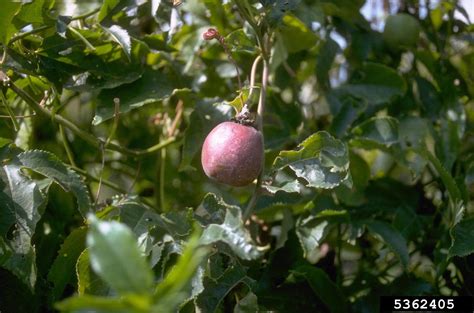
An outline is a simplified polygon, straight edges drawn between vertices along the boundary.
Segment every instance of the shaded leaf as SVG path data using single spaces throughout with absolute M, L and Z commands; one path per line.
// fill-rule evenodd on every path
M 162 71 L 148 70 L 147 69 L 143 74 L 141 78 L 130 84 L 126 84 L 114 89 L 106 89 L 102 90 L 98 97 L 98 105 L 95 117 L 92 124 L 97 125 L 113 117 L 115 111 L 113 98 L 117 98 L 120 99 L 120 113 L 125 113 L 148 104 L 156 103 L 171 95 L 173 88 L 173 80 Z
M 347 304 L 345 301 L 345 296 L 339 288 L 329 277 L 323 270 L 319 268 L 305 265 L 293 269 L 292 272 L 295 275 L 301 276 L 305 278 L 313 290 L 315 294 L 329 309 L 333 313 L 344 312 L 348 312 Z
M 304 257 L 311 261 L 318 251 L 318 249 L 327 234 L 327 230 L 329 223 L 327 220 L 324 220 L 311 216 L 304 218 L 300 217 L 297 221 L 295 226 L 296 232 L 304 253 Z
M 226 295 L 241 282 L 246 278 L 246 273 L 242 267 L 238 265 L 235 265 L 228 268 L 218 279 L 214 280 L 207 277 L 204 281 L 204 291 L 197 297 L 196 301 L 196 305 L 200 311 L 205 312 L 216 312 L 220 304 Z
M 257 297 L 254 293 L 250 292 L 248 294 L 237 302 L 234 308 L 234 313 L 254 313 L 259 311 L 258 306 L 258 301 Z
M 48 280 L 52 282 L 54 287 L 52 291 L 54 299 L 59 299 L 64 291 L 67 284 L 71 282 L 74 275 L 76 263 L 80 255 L 85 248 L 85 242 L 87 230 L 85 227 L 80 227 L 72 231 L 64 241 L 53 264 L 52 263 L 51 269 L 48 274 Z
M 452 245 L 449 250 L 449 256 L 458 256 L 462 257 L 467 256 L 474 253 L 474 240 L 473 242 L 474 234 L 474 217 L 469 217 L 459 222 L 451 231 L 453 239 Z
M 91 202 L 88 191 L 83 181 L 79 175 L 65 166 L 56 156 L 49 152 L 38 150 L 32 150 L 21 153 L 17 156 L 23 166 L 41 174 L 53 180 L 65 190 L 73 193 L 77 200 L 79 212 L 80 212 L 84 218 L 91 209 Z
M 243 224 L 241 211 L 239 207 L 227 205 L 223 202 L 220 202 L 222 209 L 226 211 L 225 216 L 225 221 L 221 224 L 210 224 L 203 232 L 201 239 L 202 244 L 210 244 L 219 241 L 226 243 L 236 255 L 243 259 L 250 260 L 259 258 L 262 254 L 262 253 L 252 240 L 248 232 L 245 228 Z
M 389 146 L 398 142 L 399 140 L 399 131 L 398 133 L 399 125 L 398 120 L 392 117 L 384 116 L 386 117 L 374 117 L 370 119 L 366 120 L 352 129 L 352 134 L 356 136 L 357 138 L 365 140 L 372 141 Z
M 382 239 L 394 252 L 400 260 L 404 268 L 407 268 L 409 260 L 408 248 L 407 243 L 404 237 L 394 228 L 389 224 L 379 221 L 372 221 L 366 222 L 366 226 L 367 226 L 370 232 L 374 233 L 379 235 Z

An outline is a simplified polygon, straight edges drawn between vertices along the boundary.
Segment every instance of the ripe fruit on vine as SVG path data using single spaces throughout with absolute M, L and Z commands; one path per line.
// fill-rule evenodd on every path
M 221 183 L 237 187 L 247 185 L 257 178 L 262 168 L 263 158 L 263 138 L 261 133 L 253 127 L 230 121 L 219 124 L 209 133 L 203 144 L 201 158 L 202 166 L 206 175 L 211 178 Z
M 419 23 L 417 19 L 409 15 L 404 13 L 399 13 L 401 14 L 392 15 L 387 18 L 383 34 L 383 38 L 390 48 L 398 50 L 398 49 L 414 47 L 417 44 L 420 32 L 420 27 Z

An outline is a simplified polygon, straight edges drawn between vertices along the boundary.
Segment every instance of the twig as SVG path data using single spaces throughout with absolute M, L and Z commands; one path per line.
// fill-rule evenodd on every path
M 181 120 L 183 112 L 183 101 L 180 99 L 177 104 L 176 107 L 176 114 L 174 119 L 168 131 L 168 137 L 172 137 L 176 131 L 178 125 Z
M 99 178 L 94 176 L 90 174 L 86 171 L 76 166 L 71 165 L 70 168 L 77 172 L 83 176 L 91 180 L 98 182 L 99 180 Z M 121 193 L 126 194 L 127 192 L 119 186 L 116 184 L 108 180 L 104 179 L 102 179 L 102 183 L 107 186 Z
M 54 114 L 50 111 L 36 102 L 30 95 L 10 81 L 8 77 L 4 73 L 0 71 L 0 79 L 4 74 L 3 82 L 32 108 L 36 113 L 41 114 L 50 118 L 59 124 L 71 130 L 76 135 L 88 143 L 99 148 L 103 144 L 103 140 L 99 139 L 87 132 L 83 130 L 67 119 L 60 115 Z M 112 142 L 109 143 L 107 149 L 123 153 L 128 155 L 137 157 L 153 153 L 177 141 L 176 137 L 171 137 L 155 145 L 145 149 L 139 150 L 128 149 Z
M 97 206 L 101 190 L 103 177 L 103 174 L 105 166 L 105 144 L 103 144 L 100 149 L 102 158 L 101 164 L 100 173 L 98 184 L 98 190 L 97 188 L 96 198 L 94 206 L 95 207 Z
M 77 166 L 74 160 L 73 154 L 71 149 L 66 135 L 64 129 L 62 125 L 59 125 L 60 134 L 62 139 L 63 145 L 64 147 L 69 161 L 72 166 L 77 167 Z
M 3 103 L 8 114 L 8 116 L 11 120 L 13 124 L 15 132 L 16 130 L 17 132 L 20 128 L 20 127 L 17 120 L 16 121 L 15 115 L 11 108 L 9 107 L 8 102 L 3 92 L 3 91 L 0 90 L 0 99 Z
M 50 28 L 55 27 L 55 24 L 51 25 L 44 25 L 27 32 L 21 33 L 11 38 L 8 44 L 9 46 L 13 43 L 26 37 L 34 34 L 39 33 Z M 74 17 L 71 18 L 71 21 L 77 20 L 81 20 L 93 15 L 99 12 L 100 8 L 97 8 L 92 11 L 88 13 Z
M 106 148 L 110 143 L 118 127 L 120 112 L 120 100 L 119 98 L 115 98 L 113 99 L 114 103 L 114 120 L 112 128 L 106 141 L 105 144 L 104 148 Z
M 165 205 L 166 207 L 165 194 L 165 178 L 166 158 L 166 149 L 162 149 L 161 152 L 160 165 L 160 169 L 159 184 L 160 184 L 159 188 L 161 212 L 166 212 Z

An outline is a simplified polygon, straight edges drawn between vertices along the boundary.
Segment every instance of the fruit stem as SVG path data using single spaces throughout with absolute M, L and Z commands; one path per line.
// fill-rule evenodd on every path
M 250 81 L 250 89 L 248 97 L 249 100 L 251 100 L 251 98 L 254 92 L 255 88 L 256 88 L 255 83 L 256 72 L 260 61 L 261 61 L 262 57 L 261 55 L 258 55 L 255 59 L 252 66 L 251 70 Z
M 263 58 L 262 83 L 257 110 L 257 129 L 261 132 L 262 136 L 262 145 L 264 145 L 263 126 L 263 115 L 265 108 L 266 91 L 268 82 L 268 64 L 267 59 Z M 260 188 L 263 178 L 265 162 L 264 150 L 263 148 L 262 166 L 261 171 L 258 177 L 254 192 L 252 196 L 247 205 L 243 214 L 243 220 L 245 221 L 249 218 L 252 211 L 257 201 L 257 199 L 260 193 Z

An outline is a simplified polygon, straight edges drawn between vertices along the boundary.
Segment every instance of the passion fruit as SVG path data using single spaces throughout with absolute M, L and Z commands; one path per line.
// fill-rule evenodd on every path
M 417 45 L 420 33 L 420 25 L 417 19 L 410 15 L 405 13 L 400 13 L 398 14 L 389 16 L 386 21 L 384 29 L 383 36 L 384 40 L 391 49 L 400 50 L 406 48 L 411 48 Z
M 237 122 L 229 121 L 218 125 L 209 133 L 204 142 L 202 149 L 201 160 L 203 169 L 206 175 L 217 182 L 237 187 L 248 185 L 254 181 L 258 176 L 262 168 L 263 160 L 263 137 L 260 131 L 251 126 L 241 124 Z

